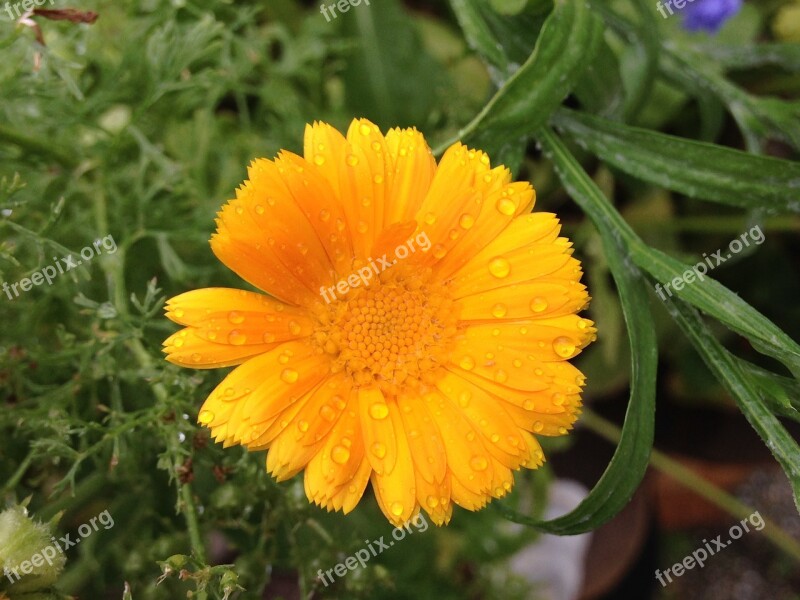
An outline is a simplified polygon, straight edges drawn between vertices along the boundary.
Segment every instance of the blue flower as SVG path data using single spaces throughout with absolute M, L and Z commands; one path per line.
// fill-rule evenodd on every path
M 684 10 L 684 16 L 683 27 L 689 31 L 695 31 L 704 30 L 712 33 L 716 33 L 726 21 L 738 13 L 743 4 L 743 0 L 694 0 L 691 4 L 687 4 Z

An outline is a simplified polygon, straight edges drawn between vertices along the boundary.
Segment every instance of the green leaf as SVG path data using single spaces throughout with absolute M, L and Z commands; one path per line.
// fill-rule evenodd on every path
M 727 351 L 713 336 L 696 311 L 690 306 L 679 300 L 668 300 L 667 308 L 684 333 L 688 337 L 717 378 L 736 401 L 739 408 L 770 450 L 785 472 L 792 486 L 796 506 L 800 512 L 800 447 L 774 415 L 769 411 L 762 398 L 763 390 L 758 387 L 751 376 L 742 369 L 736 358 Z
M 608 226 L 608 202 L 599 189 L 560 140 L 550 130 L 543 130 L 536 135 L 542 143 L 545 154 L 552 160 L 565 188 L 591 219 L 601 236 L 608 263 L 619 291 L 623 312 L 628 329 L 631 351 L 631 393 L 620 442 L 608 467 L 596 485 L 576 509 L 565 515 L 549 521 L 540 521 L 517 513 L 501 503 L 492 504 L 508 519 L 552 533 L 563 535 L 573 535 L 594 529 L 611 519 L 627 504 L 639 485 L 646 471 L 653 442 L 657 353 L 657 344 L 642 274 L 627 261 L 626 252 L 613 228 Z
M 445 69 L 423 50 L 419 33 L 397 0 L 382 0 L 379 7 L 370 8 L 365 6 L 355 8 L 342 18 L 345 31 L 353 35 L 359 48 L 349 57 L 343 75 L 347 105 L 351 112 L 371 119 L 383 129 L 400 126 L 424 125 L 437 102 L 437 92 L 446 76 Z
M 693 197 L 745 208 L 762 210 L 772 214 L 800 212 L 800 164 L 774 158 L 757 156 L 725 147 L 686 139 L 626 125 L 564 109 L 555 114 L 553 122 L 559 129 L 565 131 L 579 144 L 607 163 L 637 178 Z
M 586 56 L 593 55 L 601 38 L 603 26 L 582 0 L 563 0 L 557 4 L 555 9 L 546 21 L 533 52 L 526 61 L 469 124 L 459 132 L 457 138 L 483 149 L 492 154 L 510 137 L 516 138 L 539 128 L 562 102 L 587 66 Z
M 784 416 L 800 422 L 800 381 L 781 376 L 761 368 L 743 359 L 739 359 L 739 364 L 742 369 L 764 392 L 761 397 L 774 414 Z

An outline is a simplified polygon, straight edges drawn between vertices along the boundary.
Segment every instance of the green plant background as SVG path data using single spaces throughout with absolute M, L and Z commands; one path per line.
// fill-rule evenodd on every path
M 720 490 L 699 480 L 653 449 L 656 399 L 741 413 L 766 444 L 800 499 L 800 448 L 786 426 L 800 416 L 800 324 L 797 232 L 800 228 L 800 45 L 773 32 L 800 28 L 780 12 L 790 1 L 751 3 L 715 37 L 683 33 L 678 17 L 663 20 L 649 0 L 453 0 L 449 3 L 373 0 L 327 23 L 315 3 L 178 0 L 75 3 L 101 16 L 93 26 L 35 18 L 47 45 L 37 44 L 33 28 L 0 19 L 0 279 L 12 283 L 109 233 L 119 249 L 12 300 L 0 295 L 0 479 L 8 505 L 30 497 L 29 511 L 43 522 L 60 515 L 60 531 L 69 531 L 107 508 L 117 522 L 71 554 L 58 589 L 87 598 L 114 597 L 152 598 L 261 596 L 263 588 L 287 581 L 306 597 L 375 598 L 514 598 L 530 594 L 502 562 L 541 531 L 570 534 L 596 529 L 624 508 L 650 464 L 674 475 L 737 516 L 753 511 Z M 418 534 L 327 590 L 315 575 L 390 529 L 369 496 L 347 518 L 308 506 L 300 478 L 276 485 L 263 470 L 264 455 L 216 446 L 195 422 L 198 407 L 224 372 L 183 370 L 164 362 L 159 345 L 175 328 L 163 318 L 163 299 L 193 288 L 244 285 L 212 257 L 208 244 L 215 213 L 242 180 L 249 160 L 285 149 L 300 152 L 304 123 L 323 119 L 343 129 L 354 116 L 367 116 L 383 128 L 416 125 L 439 154 L 456 138 L 483 149 L 537 187 L 537 209 L 558 212 L 586 270 L 600 337 L 578 363 L 589 375 L 584 426 L 618 445 L 613 460 L 586 500 L 572 513 L 545 523 L 539 513 L 553 469 L 521 475 L 513 498 L 474 515 L 458 509 L 449 528 Z M 703 284 L 688 285 L 664 303 L 650 291 L 758 224 L 767 240 L 721 266 Z M 764 532 L 790 562 L 800 560 L 800 546 L 772 523 Z M 591 406 L 613 401 L 628 403 L 621 429 L 597 415 Z M 570 437 L 547 444 L 548 455 L 566 451 L 572 443 Z M 208 566 L 213 548 L 233 566 Z M 505 519 L 533 526 L 510 528 Z

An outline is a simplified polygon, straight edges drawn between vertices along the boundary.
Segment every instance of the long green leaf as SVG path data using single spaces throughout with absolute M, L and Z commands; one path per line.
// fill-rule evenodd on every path
M 693 197 L 750 209 L 760 209 L 773 214 L 800 212 L 800 163 L 759 156 L 720 146 L 686 139 L 626 125 L 562 108 L 552 120 L 559 129 L 567 132 L 579 144 L 609 164 L 637 178 Z
M 618 288 L 629 335 L 632 361 L 631 368 L 631 394 L 620 442 L 608 467 L 596 485 L 576 509 L 565 515 L 549 521 L 542 521 L 519 514 L 501 503 L 493 503 L 508 519 L 556 534 L 571 535 L 594 529 L 611 519 L 627 504 L 639 485 L 646 471 L 653 442 L 657 345 L 642 274 L 626 260 L 626 252 L 609 224 L 607 200 L 557 136 L 548 130 L 542 130 L 537 136 L 542 143 L 545 154 L 551 159 L 562 182 L 569 193 L 591 218 L 601 236 L 607 260 Z
M 491 154 L 510 137 L 516 138 L 537 129 L 544 124 L 572 89 L 578 78 L 588 65 L 587 56 L 592 56 L 602 36 L 602 25 L 583 0 L 560 0 L 544 25 L 533 53 L 469 124 L 458 133 L 457 138 L 486 150 Z
M 681 301 L 667 299 L 667 307 L 674 319 L 699 352 L 707 365 L 735 400 L 743 414 L 762 439 L 786 473 L 792 487 L 796 506 L 800 512 L 800 447 L 774 415 L 769 410 L 762 399 L 761 392 L 751 377 L 741 367 L 736 358 L 729 353 L 713 336 L 698 314 L 692 307 Z

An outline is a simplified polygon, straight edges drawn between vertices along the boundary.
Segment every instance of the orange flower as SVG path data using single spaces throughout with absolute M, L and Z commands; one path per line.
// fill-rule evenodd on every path
M 304 158 L 284 151 L 273 161 L 260 159 L 251 163 L 246 181 L 219 214 L 211 248 L 223 263 L 255 287 L 269 294 L 222 288 L 200 289 L 170 299 L 166 316 L 185 327 L 164 342 L 168 361 L 194 369 L 238 365 L 210 395 L 197 417 L 225 447 L 240 443 L 252 450 L 268 449 L 266 467 L 280 481 L 305 470 L 305 493 L 315 504 L 347 513 L 356 506 L 370 481 L 381 509 L 392 524 L 402 524 L 424 509 L 437 525 L 450 522 L 453 502 L 472 511 L 512 490 L 514 469 L 539 467 L 545 459 L 535 435 L 565 435 L 578 416 L 584 376 L 567 361 L 596 337 L 592 322 L 575 314 L 589 304 L 580 266 L 553 213 L 530 213 L 536 195 L 528 182 L 512 182 L 510 172 L 502 166 L 491 168 L 488 155 L 458 143 L 449 148 L 437 165 L 423 136 L 414 129 L 392 129 L 385 137 L 373 123 L 354 119 L 345 137 L 324 122 L 306 126 Z

